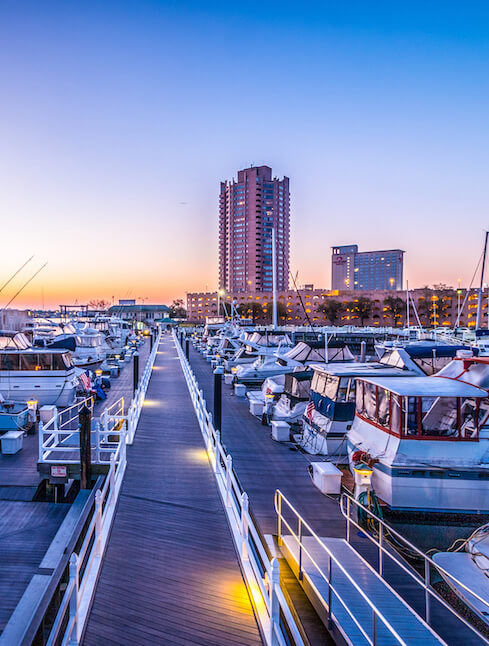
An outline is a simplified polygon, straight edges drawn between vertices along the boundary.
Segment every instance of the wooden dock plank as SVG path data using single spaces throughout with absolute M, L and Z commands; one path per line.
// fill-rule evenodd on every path
M 114 523 L 84 640 L 86 646 L 104 644 L 153 644 L 237 646 L 262 644 L 246 588 L 244 584 L 219 494 L 207 459 L 198 425 L 172 340 L 166 335 L 160 348 L 133 446 L 128 447 L 128 464 Z

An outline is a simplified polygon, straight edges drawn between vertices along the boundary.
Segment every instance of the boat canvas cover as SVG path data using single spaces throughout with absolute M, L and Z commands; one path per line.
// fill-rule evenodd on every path
M 476 386 L 453 379 L 437 376 L 430 377 L 402 377 L 366 378 L 362 379 L 366 382 L 402 396 L 449 397 L 484 398 L 488 396 L 488 392 L 485 390 Z
M 300 371 L 300 372 L 285 374 L 285 380 L 284 393 L 295 399 L 306 400 L 309 398 L 310 387 L 313 373 L 310 371 Z
M 301 363 L 312 362 L 325 362 L 326 358 L 325 348 L 323 344 L 300 342 L 282 357 L 284 361 L 296 361 Z M 331 342 L 328 346 L 328 361 L 353 361 L 354 357 L 350 350 L 344 343 L 338 342 Z

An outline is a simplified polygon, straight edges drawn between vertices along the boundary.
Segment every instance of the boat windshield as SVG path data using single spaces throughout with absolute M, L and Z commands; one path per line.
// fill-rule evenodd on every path
M 28 349 L 31 345 L 28 340 L 24 333 L 17 333 L 15 334 L 0 334 L 0 349 L 20 349 L 18 350 Z
M 321 397 L 325 397 L 333 401 L 340 402 L 351 402 L 355 401 L 355 379 L 348 377 L 340 377 L 336 375 L 327 374 L 321 371 L 316 371 L 312 379 L 311 389 Z
M 77 338 L 77 346 L 82 347 L 97 347 L 100 343 L 100 337 L 97 335 L 90 336 L 88 335 L 78 335 Z
M 454 440 L 477 441 L 479 430 L 489 416 L 489 400 L 485 398 L 410 396 L 402 396 L 376 385 L 359 380 L 357 385 L 356 402 L 356 415 L 393 435 L 406 439 Z
M 40 352 L 41 353 L 32 352 L 26 353 L 8 352 L 0 353 L 0 371 L 65 371 L 73 367 L 73 363 L 69 352 L 60 353 Z

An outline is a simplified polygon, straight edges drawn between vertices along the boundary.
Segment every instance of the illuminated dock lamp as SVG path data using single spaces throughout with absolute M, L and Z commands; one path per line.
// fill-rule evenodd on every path
M 361 462 L 354 465 L 353 469 L 354 473 L 354 484 L 355 482 L 354 495 L 357 500 L 362 493 L 369 491 L 371 487 L 371 482 L 373 470 L 366 464 Z
M 38 400 L 28 400 L 27 402 L 29 426 L 31 430 L 31 432 L 35 432 L 37 430 L 38 422 Z
M 263 408 L 263 412 L 261 421 L 262 425 L 268 426 L 270 423 L 274 398 L 274 393 L 267 389 L 265 396 L 265 402 Z

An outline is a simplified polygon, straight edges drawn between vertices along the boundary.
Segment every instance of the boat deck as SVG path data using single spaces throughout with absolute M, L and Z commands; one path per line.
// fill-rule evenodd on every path
M 320 537 L 344 538 L 346 522 L 334 497 L 326 497 L 313 485 L 307 468 L 310 463 L 325 460 L 324 457 L 306 454 L 290 443 L 279 443 L 272 440 L 270 428 L 261 424 L 260 420 L 250 414 L 248 398 L 235 397 L 232 387 L 222 384 L 222 426 L 221 439 L 233 458 L 233 464 L 242 487 L 249 495 L 251 509 L 263 534 L 277 534 L 277 518 L 274 508 L 274 492 L 279 488 Z M 454 643 L 453 635 L 457 636 L 457 643 L 477 646 L 481 641 L 437 602 L 433 601 L 431 609 L 432 624 L 449 643 Z M 424 617 L 424 592 L 397 566 L 390 564 L 385 570 L 388 583 L 411 604 L 420 615 Z M 190 362 L 196 378 L 207 402 L 208 409 L 212 412 L 213 392 L 213 377 L 211 365 L 189 344 Z M 378 549 L 359 532 L 354 534 L 351 543 L 374 568 L 378 567 Z
M 128 464 L 111 535 L 83 642 L 85 646 L 136 644 L 163 644 L 170 646 L 202 645 L 251 646 L 262 643 L 247 590 L 243 581 L 226 518 L 207 456 L 172 338 L 165 334 L 161 343 L 134 442 L 127 450 Z

